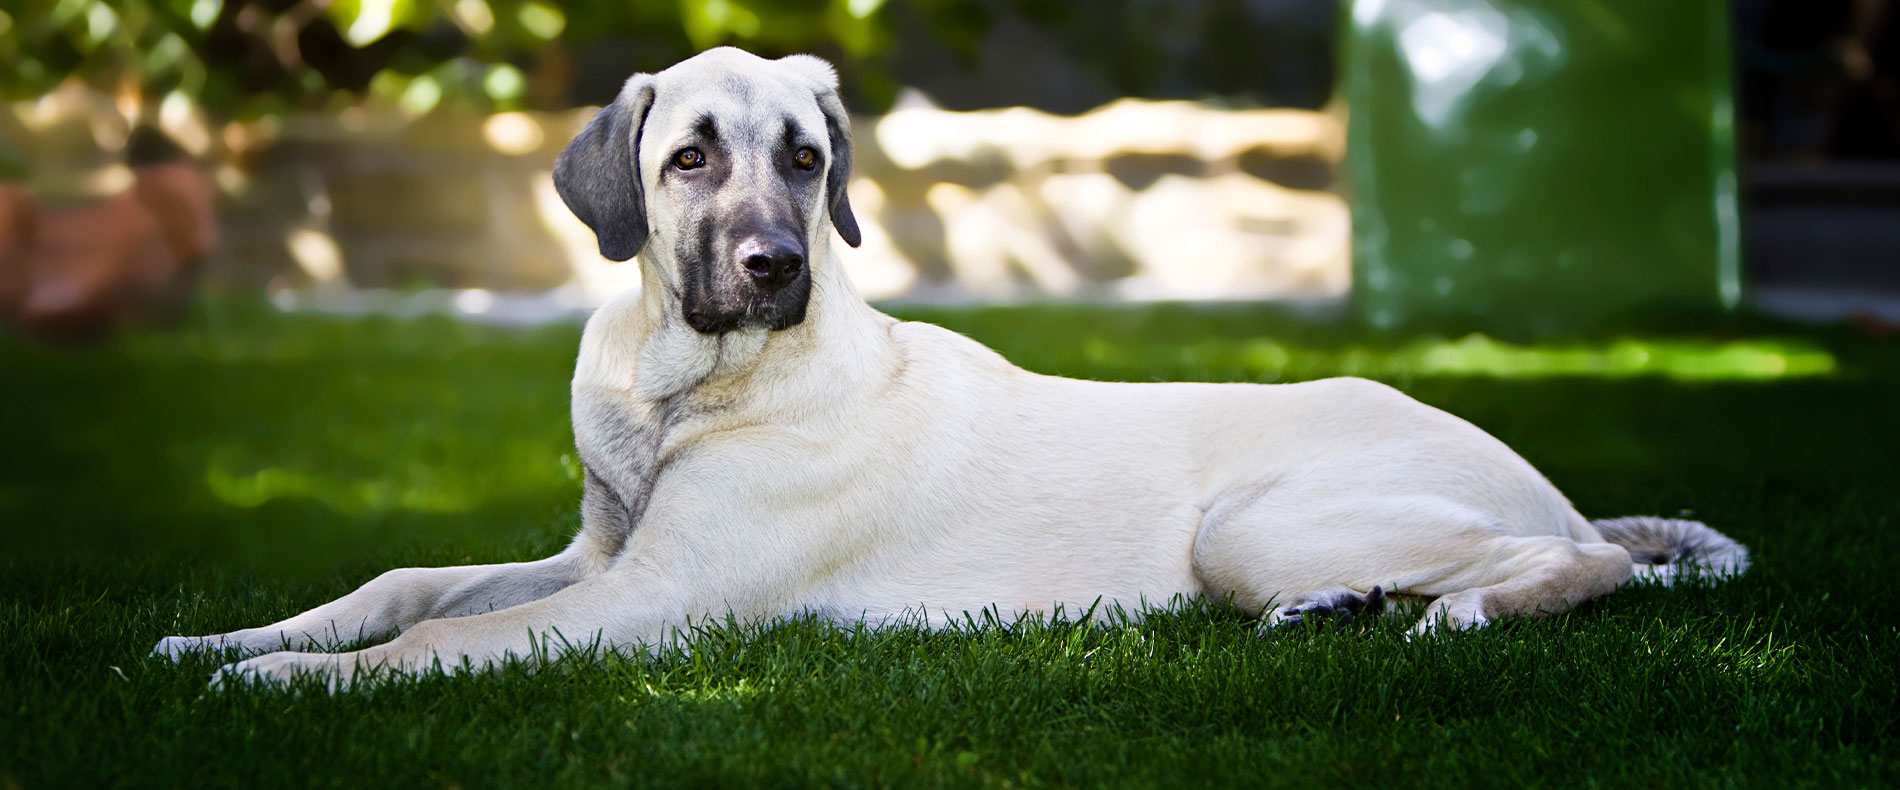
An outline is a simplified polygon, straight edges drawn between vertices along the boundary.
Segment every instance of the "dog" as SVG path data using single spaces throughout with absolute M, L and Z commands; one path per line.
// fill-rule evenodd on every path
M 933 325 L 899 321 L 868 306 L 842 272 L 834 236 L 854 248 L 861 236 L 846 193 L 853 140 L 832 67 L 811 55 L 768 60 L 728 47 L 708 51 L 655 74 L 636 74 L 560 155 L 553 173 L 558 192 L 614 262 L 640 256 L 642 286 L 602 306 L 586 324 L 572 383 L 572 423 L 584 474 L 581 528 L 565 550 L 539 562 L 391 570 L 342 598 L 272 625 L 208 637 L 168 637 L 154 649 L 162 655 L 235 647 L 255 656 L 220 669 L 217 680 L 318 674 L 337 688 L 366 672 L 462 671 L 542 656 L 554 641 L 638 652 L 673 643 L 695 622 L 814 616 L 840 622 L 948 624 L 984 610 L 999 618 L 1147 607 L 1185 597 L 1229 602 L 1271 626 L 1381 609 L 1390 595 L 1429 601 L 1416 630 L 1477 628 L 1499 617 L 1560 613 L 1644 575 L 1663 579 L 1694 564 L 1735 575 L 1749 562 L 1745 548 L 1698 522 L 1652 518 L 1590 522 L 1525 460 L 1471 424 L 1372 381 L 1346 378 L 1292 384 L 1104 383 L 1030 374 L 975 341 Z M 356 653 L 315 652 L 340 642 L 396 635 Z

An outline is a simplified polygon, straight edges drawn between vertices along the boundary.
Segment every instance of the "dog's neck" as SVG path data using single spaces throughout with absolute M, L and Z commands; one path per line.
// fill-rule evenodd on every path
M 743 407 L 747 402 L 816 405 L 839 402 L 839 397 L 883 379 L 897 363 L 887 328 L 894 320 L 870 307 L 851 284 L 834 249 L 827 240 L 814 245 L 812 258 L 824 262 L 812 271 L 813 283 L 804 321 L 785 330 L 741 329 L 715 335 L 700 334 L 685 323 L 676 293 L 660 273 L 676 263 L 659 255 L 642 262 L 642 290 L 633 325 L 608 329 L 620 337 L 605 341 L 624 349 L 635 346 L 630 387 L 635 398 L 658 402 L 682 396 L 719 402 L 724 407 Z

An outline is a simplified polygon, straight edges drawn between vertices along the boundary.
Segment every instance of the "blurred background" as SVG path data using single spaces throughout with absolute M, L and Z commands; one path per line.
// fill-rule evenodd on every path
M 522 785 L 679 775 L 739 785 L 805 775 L 905 786 L 911 765 L 941 783 L 1107 785 L 1130 759 L 1181 785 L 1177 764 L 1231 777 L 1292 761 L 1337 784 L 1419 784 L 1384 776 L 1583 777 L 1613 785 L 1672 784 L 1661 775 L 1894 787 L 1894 574 L 1900 363 L 1900 12 L 1887 0 L 621 0 L 0 0 L 0 678 L 0 787 L 259 784 Z M 1474 424 L 1525 456 L 1586 514 L 1693 516 L 1751 546 L 1759 563 L 1737 584 L 1625 591 L 1572 618 L 1491 628 L 1473 640 L 1360 661 L 1360 631 L 1233 647 L 1252 627 L 1187 618 L 1138 634 L 1154 664 L 1052 662 L 1035 640 L 901 641 L 833 662 L 795 629 L 750 648 L 717 636 L 676 676 L 610 669 L 611 693 L 577 672 L 436 686 L 360 699 L 201 694 L 209 664 L 142 658 L 159 637 L 254 627 L 336 598 L 390 568 L 518 561 L 556 553 L 578 526 L 583 477 L 567 415 L 582 318 L 638 279 L 638 263 L 608 264 L 551 187 L 553 158 L 627 78 L 725 43 L 768 56 L 809 51 L 836 63 L 857 139 L 851 198 L 865 241 L 842 258 L 861 290 L 894 315 L 945 325 L 1034 372 L 1113 381 L 1292 382 L 1339 375 L 1373 377 Z M 1244 698 L 1200 657 L 1270 668 L 1321 657 L 1280 685 L 1318 695 Z M 1446 697 L 1379 684 L 1375 697 L 1327 694 L 1365 674 L 1414 664 Z M 838 684 L 919 691 L 910 705 L 854 705 Z M 1640 740 L 1579 736 L 1607 711 Z M 1199 686 L 1153 682 L 1184 665 Z
M 705 48 L 730 43 L 765 56 L 812 52 L 837 63 L 859 146 L 851 194 L 867 239 L 845 262 L 866 296 L 895 303 L 1275 301 L 1384 328 L 1436 320 L 1484 328 L 1506 321 L 1538 331 L 1604 327 L 1655 314 L 1712 314 L 1748 307 L 1813 319 L 1900 321 L 1900 23 L 1887 0 L 977 0 L 716 0 L 583 4 L 504 0 L 0 0 L 0 313 L 31 334 L 90 337 L 128 322 L 179 316 L 198 295 L 265 295 L 283 311 L 449 313 L 500 324 L 572 319 L 638 280 L 634 266 L 607 264 L 552 190 L 552 158 L 632 71 L 655 71 Z

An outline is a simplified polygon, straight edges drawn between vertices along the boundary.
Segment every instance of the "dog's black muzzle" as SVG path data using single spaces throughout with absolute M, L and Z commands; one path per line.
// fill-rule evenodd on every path
M 743 328 L 785 329 L 803 322 L 810 293 L 810 277 L 807 246 L 789 221 L 737 223 L 730 233 L 705 232 L 687 264 L 681 301 L 686 324 L 702 334 L 716 334 Z

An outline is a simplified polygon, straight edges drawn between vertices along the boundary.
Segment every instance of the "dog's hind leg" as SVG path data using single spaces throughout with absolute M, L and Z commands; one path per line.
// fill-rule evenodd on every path
M 1559 612 L 1615 589 L 1630 578 L 1629 554 L 1619 547 L 1605 543 L 1579 544 L 1565 534 L 1525 535 L 1526 530 L 1509 529 L 1491 512 L 1438 495 L 1343 497 L 1327 490 L 1299 491 L 1278 488 L 1210 507 L 1194 546 L 1194 568 L 1209 599 L 1228 597 L 1243 611 L 1261 614 L 1268 625 L 1373 605 L 1375 587 L 1383 596 L 1400 595 L 1434 599 L 1419 628 L 1479 626 L 1498 616 Z M 1564 528 L 1566 508 L 1552 508 L 1548 527 L 1553 534 Z
M 584 578 L 590 570 L 585 559 L 574 552 L 568 552 L 535 562 L 430 568 L 405 568 L 388 571 L 341 598 L 271 625 L 216 635 L 196 637 L 168 636 L 157 644 L 152 653 L 176 659 L 185 653 L 237 648 L 249 654 L 281 650 L 308 650 L 330 648 L 354 641 L 385 637 L 425 620 L 479 614 L 541 599 Z
M 1378 587 L 1384 595 L 1408 592 L 1411 583 L 1443 578 L 1470 562 L 1470 548 L 1499 536 L 1483 514 L 1436 497 L 1341 497 L 1325 490 L 1303 491 L 1281 486 L 1249 496 L 1244 494 L 1209 507 L 1193 548 L 1194 568 L 1208 598 L 1230 597 L 1236 607 L 1274 623 L 1315 608 L 1351 608 L 1351 602 Z
M 1603 543 L 1580 544 L 1562 536 L 1501 538 L 1488 552 L 1494 572 L 1505 577 L 1494 584 L 1447 592 L 1427 606 L 1425 614 L 1414 630 L 1417 634 L 1443 628 L 1466 629 L 1483 626 L 1495 618 L 1510 616 L 1540 616 L 1564 612 L 1586 601 L 1610 593 L 1630 579 L 1632 570 L 1628 552 L 1619 546 Z

